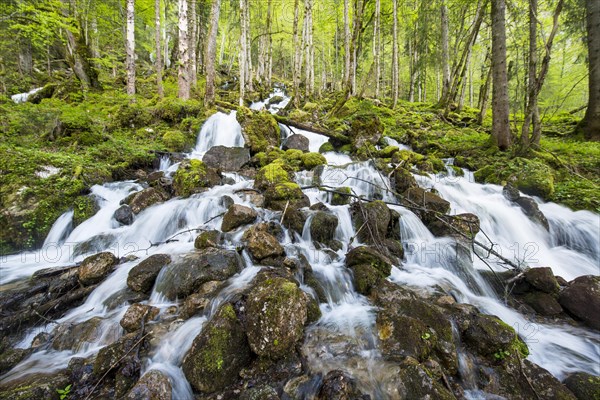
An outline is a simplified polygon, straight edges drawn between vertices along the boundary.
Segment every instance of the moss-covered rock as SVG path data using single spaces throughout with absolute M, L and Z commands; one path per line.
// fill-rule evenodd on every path
M 340 187 L 335 189 L 334 193 L 331 194 L 331 204 L 334 205 L 346 205 L 350 203 L 351 197 L 349 196 L 352 192 L 351 193 L 351 188 L 347 187 Z
M 220 231 L 216 230 L 212 230 L 208 231 L 205 231 L 199 234 L 196 238 L 193 246 L 197 249 L 204 249 L 210 247 L 219 247 L 223 240 L 223 235 Z
M 206 166 L 202 161 L 194 159 L 183 161 L 173 177 L 173 188 L 177 196 L 187 197 L 200 191 L 205 188 L 211 187 L 219 183 L 221 178 L 218 172 L 215 170 Z
M 307 299 L 296 283 L 281 277 L 265 274 L 257 276 L 256 283 L 249 292 L 246 305 L 248 326 L 247 336 L 250 345 L 254 353 L 267 358 L 276 359 L 284 357 L 292 351 L 296 343 L 302 338 L 304 325 L 307 319 Z
M 174 152 L 180 152 L 184 150 L 186 143 L 186 139 L 183 133 L 177 130 L 169 130 L 162 136 L 162 140 L 167 150 Z
M 313 217 L 311 221 L 310 227 L 310 231 L 312 240 L 322 243 L 327 243 L 333 240 L 338 223 L 338 219 L 335 215 L 322 211 L 318 211 Z
M 112 271 L 113 267 L 117 264 L 118 260 L 111 252 L 104 252 L 85 258 L 78 270 L 78 277 L 80 282 L 84 285 L 90 285 L 99 282 L 107 276 Z
M 279 183 L 271 186 L 264 192 L 264 205 L 265 207 L 273 210 L 282 211 L 288 208 L 297 209 L 310 206 L 310 201 L 295 182 L 286 182 L 284 183 Z
M 269 233 L 267 231 L 265 224 L 260 224 L 247 229 L 243 236 L 242 240 L 245 244 L 249 252 L 255 261 L 259 262 L 266 259 L 273 259 L 284 255 L 284 250 L 275 237 Z
M 163 267 L 171 262 L 171 257 L 166 254 L 154 254 L 145 259 L 131 269 L 129 272 L 127 280 L 127 284 L 129 288 L 136 292 L 149 293 L 153 286 L 158 275 Z
M 280 130 L 277 122 L 270 113 L 266 111 L 256 112 L 244 107 L 240 107 L 237 112 L 236 117 L 242 128 L 242 132 L 247 146 L 250 150 L 251 154 L 254 154 L 268 150 L 270 148 L 278 148 L 280 145 Z
M 312 169 L 320 165 L 324 165 L 327 164 L 325 157 L 318 153 L 306 153 L 302 155 L 302 164 L 305 169 Z
M 577 372 L 568 376 L 564 383 L 571 392 L 573 392 L 578 400 L 600 400 L 600 377 L 583 372 Z
M 394 186 L 396 192 L 400 194 L 411 188 L 418 187 L 418 185 L 414 177 L 411 172 L 407 169 L 399 167 L 394 170 L 393 178 L 394 178 L 393 182 Z
M 456 398 L 441 382 L 435 379 L 432 372 L 418 363 L 416 360 L 411 358 L 407 360 L 402 364 L 402 368 L 400 373 L 400 377 L 403 384 L 402 398 L 411 399 L 426 399 L 451 400 Z
M 495 316 L 482 314 L 478 314 L 474 319 L 465 333 L 465 339 L 468 344 L 476 353 L 494 360 L 501 360 L 517 353 L 522 357 L 526 357 L 529 353 L 527 346 L 517 335 L 514 329 Z
M 357 232 L 357 236 L 361 242 L 369 244 L 378 244 L 383 242 L 386 237 L 391 217 L 391 212 L 387 205 L 382 201 L 375 201 L 367 203 L 357 202 L 352 203 L 350 210 L 353 224 Z
M 251 353 L 243 326 L 238 319 L 232 304 L 226 303 L 219 309 L 194 340 L 191 348 L 187 353 L 183 361 L 182 368 L 187 379 L 196 390 L 202 393 L 211 393 L 222 389 L 236 381 L 241 370 L 250 363 Z
M 282 183 L 286 183 L 290 182 L 290 173 L 286 170 L 285 165 L 280 159 L 271 163 L 265 166 L 258 171 L 256 177 L 254 181 L 254 188 L 263 191 L 273 185 Z
M 35 374 L 28 375 L 24 378 L 11 381 L 0 386 L 0 399 L 5 400 L 59 400 L 60 396 L 57 391 L 65 389 L 70 383 L 68 378 L 64 373 L 52 374 L 35 373 Z
M 333 144 L 328 141 L 321 145 L 318 151 L 319 153 L 323 153 L 335 151 Z

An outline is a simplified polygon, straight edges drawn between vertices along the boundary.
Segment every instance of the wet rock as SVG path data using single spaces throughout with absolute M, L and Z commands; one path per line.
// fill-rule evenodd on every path
M 242 261 L 239 255 L 234 251 L 212 248 L 205 248 L 207 249 L 197 250 L 182 257 L 166 266 L 162 274 L 162 278 L 157 284 L 155 289 L 170 299 L 183 298 L 189 295 L 195 291 L 203 284 L 210 281 L 222 281 L 228 279 L 242 269 Z
M 456 397 L 449 391 L 438 381 L 433 378 L 433 373 L 428 369 L 421 365 L 414 359 L 409 359 L 403 363 L 400 373 L 400 377 L 402 384 L 402 398 L 409 399 L 428 399 L 451 400 Z
M 351 197 L 349 196 L 352 192 L 351 193 L 351 188 L 347 187 L 340 187 L 335 189 L 334 193 L 332 193 L 331 198 L 331 204 L 334 205 L 345 205 L 350 204 Z
M 227 303 L 221 307 L 210 321 L 206 323 L 200 334 L 194 340 L 192 346 L 184 358 L 182 368 L 187 379 L 196 390 L 204 393 L 208 393 L 220 390 L 233 383 L 238 379 L 239 371 L 250 363 L 251 353 L 245 333 L 232 305 Z
M 254 189 L 261 191 L 265 191 L 271 186 L 286 183 L 290 183 L 292 176 L 283 162 L 276 160 L 263 167 L 258 171 L 254 180 Z
M 301 134 L 293 134 L 286 139 L 283 143 L 282 149 L 284 150 L 293 149 L 300 150 L 304 152 L 309 152 L 309 139 Z
M 240 396 L 240 400 L 278 400 L 281 398 L 277 395 L 277 391 L 268 385 L 262 385 L 250 388 L 244 391 Z
M 3 350 L 0 354 L 0 376 L 7 372 L 20 362 L 26 357 L 31 354 L 31 349 L 9 348 Z
M 246 305 L 247 313 L 247 335 L 250 346 L 254 353 L 272 359 L 279 359 L 292 352 L 295 345 L 302 337 L 304 325 L 307 319 L 307 300 L 304 293 L 299 288 L 296 283 L 281 277 L 264 274 L 259 274 L 255 279 L 255 283 L 249 292 Z
M 543 292 L 551 294 L 557 294 L 559 290 L 559 285 L 553 273 L 551 268 L 547 267 L 539 267 L 537 268 L 531 268 L 524 272 L 525 280 L 535 288 Z
M 547 231 L 549 231 L 549 223 L 547 219 L 543 213 L 539 209 L 538 204 L 532 198 L 526 197 L 521 197 L 514 201 L 520 206 L 524 213 L 526 215 L 534 222 L 540 225 Z
M 578 400 L 600 400 L 600 377 L 583 372 L 575 372 L 567 377 L 564 383 L 569 390 L 573 393 Z
M 248 229 L 244 234 L 241 240 L 245 243 L 246 247 L 253 258 L 258 262 L 265 259 L 270 258 L 282 257 L 284 254 L 284 250 L 275 237 L 267 232 L 264 224 L 259 224 Z
M 350 207 L 351 216 L 354 226 L 357 231 L 357 236 L 361 242 L 369 244 L 378 244 L 383 242 L 388 232 L 388 228 L 391 218 L 391 212 L 387 205 L 381 201 L 375 201 L 367 203 L 357 202 L 352 203 Z
M 172 389 L 169 377 L 162 372 L 157 370 L 150 370 L 141 377 L 140 379 L 128 393 L 125 397 L 126 400 L 171 400 L 172 396 Z
M 219 184 L 222 178 L 218 170 L 208 167 L 201 161 L 194 159 L 183 161 L 173 177 L 173 188 L 177 196 L 188 197 L 205 189 Z
M 266 111 L 256 112 L 244 107 L 239 107 L 235 117 L 242 127 L 242 133 L 244 137 L 246 145 L 250 150 L 251 154 L 255 154 L 262 151 L 265 151 L 270 148 L 278 148 L 280 145 L 280 129 L 278 123 L 270 113 Z
M 208 167 L 214 168 L 224 172 L 235 172 L 240 170 L 244 165 L 250 161 L 250 154 L 248 148 L 236 147 L 214 146 L 207 151 L 202 160 Z
M 518 189 L 510 183 L 509 183 L 503 187 L 503 191 L 502 192 L 504 197 L 508 200 L 512 202 L 518 200 L 521 196 Z
M 327 243 L 334 239 L 335 231 L 338 225 L 338 219 L 335 215 L 322 211 L 318 211 L 313 217 L 311 221 L 310 227 L 310 231 L 312 240 L 322 243 Z
M 181 318 L 187 319 L 203 311 L 210 303 L 212 299 L 220 289 L 223 283 L 218 281 L 210 281 L 201 285 L 198 291 L 187 297 L 181 307 L 180 314 Z
M 327 373 L 323 380 L 323 383 L 317 395 L 317 400 L 350 400 L 363 398 L 362 393 L 358 390 L 356 380 L 341 370 L 334 370 Z
M 118 375 L 123 368 L 134 370 L 125 372 L 124 377 L 127 377 L 127 375 L 134 376 L 139 373 L 139 362 L 138 353 L 147 353 L 148 343 L 144 340 L 139 341 L 141 339 L 137 333 L 130 333 L 123 336 L 117 341 L 109 345 L 102 348 L 98 353 L 94 362 L 93 371 L 94 376 L 98 378 L 103 376 L 109 371 L 113 374 Z
M 82 348 L 86 344 L 92 343 L 102 336 L 102 326 L 101 326 L 103 319 L 99 317 L 94 317 L 81 323 L 75 324 L 67 323 L 59 325 L 52 331 L 52 348 L 58 351 L 71 350 L 76 351 Z
M 351 267 L 362 264 L 370 265 L 379 271 L 386 277 L 391 273 L 391 261 L 376 250 L 367 246 L 359 246 L 349 251 L 346 256 L 346 266 Z
M 307 214 L 303 210 L 299 210 L 295 208 L 288 207 L 284 214 L 282 223 L 285 227 L 294 231 L 301 235 L 305 224 L 307 219 Z
M 228 232 L 233 230 L 243 225 L 249 224 L 254 222 L 258 216 L 257 212 L 250 208 L 239 204 L 235 204 L 230 206 L 228 210 L 223 217 L 221 228 L 222 232 Z
M 50 374 L 34 373 L 23 378 L 0 384 L 0 399 L 5 400 L 49 400 L 60 400 L 57 389 L 65 389 L 70 383 L 67 376 L 62 373 Z
M 111 252 L 102 252 L 84 259 L 78 271 L 79 273 L 79 281 L 85 286 L 100 282 L 112 271 L 114 266 L 117 264 L 118 260 Z
M 354 117 L 351 122 L 350 134 L 355 149 L 359 149 L 364 147 L 368 143 L 375 145 L 382 137 L 385 127 L 377 115 L 373 113 L 362 113 L 355 116 Z
M 541 315 L 548 316 L 553 316 L 562 313 L 562 308 L 555 297 L 547 293 L 539 291 L 532 291 L 534 292 L 527 293 L 524 297 L 525 303 L 532 307 L 535 311 Z
M 243 199 L 253 204 L 254 206 L 263 208 L 264 203 L 264 196 L 255 190 L 253 189 L 241 189 L 237 194 Z
M 577 278 L 570 282 L 569 286 L 560 293 L 559 300 L 560 305 L 570 314 L 582 321 L 588 326 L 595 329 L 600 330 L 600 313 L 597 311 L 600 310 L 600 276 L 585 275 Z
M 408 190 L 408 189 L 418 187 L 417 183 L 411 172 L 407 169 L 400 167 L 395 169 L 393 176 L 394 180 L 394 187 L 396 192 L 400 194 Z
M 195 249 L 203 249 L 211 247 L 220 247 L 223 241 L 223 236 L 222 232 L 215 230 L 205 231 L 196 237 L 194 244 Z
M 403 193 L 403 202 L 407 203 L 407 205 L 414 205 L 422 207 L 427 211 L 416 211 L 417 215 L 426 223 L 434 221 L 437 214 L 447 214 L 450 209 L 450 203 L 436 194 L 419 187 L 415 187 L 409 189 Z
M 290 182 L 282 183 L 270 186 L 264 193 L 264 207 L 272 210 L 279 211 L 283 211 L 290 208 L 296 210 L 301 208 L 310 206 L 310 201 L 297 184 Z
M 464 335 L 466 343 L 478 354 L 486 357 L 495 358 L 503 357 L 497 356 L 500 352 L 511 354 L 517 351 L 525 358 L 528 354 L 528 350 L 526 345 L 518 337 L 514 329 L 495 316 L 479 314 L 474 317 Z
M 145 293 L 149 293 L 152 288 L 153 287 L 157 277 L 163 267 L 171 263 L 171 256 L 164 254 L 156 254 L 150 256 L 131 269 L 128 275 L 127 282 L 128 287 L 137 292 Z
M 133 222 L 134 218 L 134 215 L 132 210 L 130 206 L 126 204 L 124 204 L 115 211 L 113 215 L 113 218 L 117 221 L 123 225 L 129 225 Z
M 128 332 L 133 332 L 141 328 L 143 324 L 147 322 L 152 320 L 158 316 L 160 310 L 158 308 L 151 306 L 137 303 L 130 306 L 127 310 L 120 322 L 120 325 Z
M 480 229 L 480 223 L 479 219 L 476 215 L 469 213 L 465 213 L 451 216 L 447 215 L 440 215 L 438 219 L 431 221 L 427 226 L 434 235 L 440 237 L 452 237 L 464 242 L 474 238 Z
M 161 203 L 169 199 L 169 197 L 167 193 L 158 188 L 151 187 L 132 194 L 122 201 L 123 204 L 128 204 L 134 214 L 138 214 L 142 211 L 151 206 L 155 204 Z
M 434 339 L 428 327 L 422 321 L 406 316 L 397 314 L 387 310 L 383 310 L 378 313 L 376 322 L 376 326 L 380 349 L 384 358 L 391 361 L 401 361 L 407 357 L 413 357 L 421 361 L 426 360 L 432 350 L 434 344 Z
M 110 248 L 111 244 L 115 242 L 116 238 L 115 235 L 109 234 L 100 234 L 92 237 L 82 242 L 77 243 L 73 248 L 73 258 L 85 254 L 96 253 L 105 249 Z

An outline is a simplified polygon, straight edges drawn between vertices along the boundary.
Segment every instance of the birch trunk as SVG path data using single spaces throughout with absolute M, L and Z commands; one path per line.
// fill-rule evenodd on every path
M 197 43 L 197 37 L 198 29 L 197 25 L 196 6 L 196 0 L 189 0 L 189 13 L 188 17 L 189 25 L 188 43 L 189 53 L 189 80 L 191 86 L 195 86 L 197 82 L 197 72 L 198 64 L 196 47 Z
M 160 4 L 160 0 L 155 0 L 155 48 L 156 58 L 155 62 L 156 64 L 157 86 L 157 91 L 159 98 L 163 98 L 164 94 L 162 82 L 162 60 L 161 37 L 161 26 L 160 19 L 161 13 Z
M 239 103 L 242 107 L 244 104 L 244 99 L 246 90 L 247 70 L 247 34 L 245 20 L 246 10 L 247 4 L 246 0 L 240 0 L 240 41 L 239 64 L 239 73 L 240 95 Z
M 375 66 L 375 98 L 378 98 L 380 94 L 381 65 L 380 60 L 380 54 L 381 36 L 380 29 L 381 31 L 380 23 L 381 7 L 380 0 L 376 0 L 375 5 L 374 33 L 373 46 L 373 54 Z
M 392 107 L 395 108 L 397 104 L 399 95 L 399 73 L 398 40 L 398 0 L 393 0 L 393 25 L 392 34 L 393 38 L 392 49 L 392 97 L 393 103 Z
M 441 16 L 441 36 L 442 58 L 442 94 L 438 104 L 444 107 L 447 103 L 450 90 L 450 76 L 449 53 L 449 37 L 448 39 L 449 25 L 448 10 L 444 1 L 442 0 L 442 4 L 440 8 Z
M 187 0 L 178 0 L 178 45 L 179 49 L 178 62 L 178 97 L 185 100 L 190 99 L 190 79 L 189 75 L 190 69 L 188 27 L 188 17 Z
M 126 87 L 128 95 L 135 95 L 135 81 L 136 77 L 135 64 L 135 19 L 134 0 L 127 0 L 126 23 L 126 80 L 127 82 Z

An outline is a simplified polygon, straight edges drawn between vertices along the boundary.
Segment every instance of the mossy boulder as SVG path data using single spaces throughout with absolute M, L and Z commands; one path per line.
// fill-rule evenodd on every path
M 258 190 L 264 191 L 271 186 L 277 184 L 290 182 L 290 175 L 284 164 L 282 160 L 277 160 L 265 166 L 258 171 L 254 181 L 254 188 Z
M 346 255 L 346 266 L 350 268 L 357 265 L 364 264 L 370 265 L 382 273 L 386 277 L 390 275 L 392 262 L 377 250 L 371 247 L 365 246 L 359 246 L 349 251 Z
M 307 298 L 305 293 L 300 289 L 296 283 L 281 277 L 268 274 L 261 274 L 256 277 L 256 282 L 249 292 L 246 304 L 248 329 L 247 335 L 250 346 L 254 352 L 260 356 L 272 359 L 279 359 L 294 351 L 295 344 L 302 338 L 304 326 L 307 319 Z
M 578 400 L 600 400 L 600 377 L 583 372 L 575 372 L 567 377 L 564 383 L 571 392 L 575 395 Z
M 479 219 L 475 214 L 469 213 L 448 216 L 450 215 L 438 215 L 438 218 L 430 222 L 427 226 L 434 235 L 440 237 L 452 237 L 464 242 L 475 238 L 480 229 L 480 223 Z
M 362 399 L 370 397 L 362 394 L 358 388 L 358 383 L 353 377 L 341 370 L 333 370 L 328 372 L 326 376 L 323 379 L 322 385 L 317 395 L 316 400 L 332 400 L 355 399 Z
M 593 329 L 600 330 L 600 313 L 597 312 L 600 308 L 600 276 L 585 275 L 577 278 L 569 283 L 569 286 L 560 293 L 559 300 L 560 304 L 567 312 L 583 322 Z
M 333 144 L 328 141 L 321 145 L 318 151 L 320 153 L 332 152 L 335 151 Z
M 514 329 L 495 316 L 483 314 L 477 314 L 471 322 L 469 328 L 464 332 L 465 342 L 478 354 L 492 360 L 500 360 L 506 357 L 518 355 L 525 358 L 529 353 L 527 346 L 517 335 Z
M 250 161 L 250 154 L 248 148 L 217 146 L 212 146 L 203 157 L 203 162 L 209 167 L 217 169 L 224 172 L 237 172 Z
M 456 398 L 440 381 L 436 380 L 433 372 L 429 370 L 412 358 L 403 361 L 400 373 L 400 378 L 403 384 L 402 391 L 402 398 L 411 399 L 427 399 L 452 400 Z
M 278 148 L 280 145 L 280 129 L 278 123 L 270 113 L 266 111 L 256 112 L 244 107 L 240 107 L 237 112 L 236 117 L 242 128 L 242 133 L 244 137 L 246 145 L 250 150 L 251 154 L 254 154 L 268 150 L 270 148 Z
M 132 268 L 129 272 L 127 280 L 127 284 L 130 289 L 137 292 L 145 293 L 149 293 L 154 285 L 156 279 L 162 268 L 171 263 L 171 257 L 166 254 L 155 254 L 150 256 Z
M 313 217 L 311 221 L 310 228 L 311 238 L 315 241 L 321 243 L 328 243 L 334 239 L 335 232 L 338 225 L 338 219 L 335 215 L 322 211 L 318 211 Z
M 547 267 L 539 267 L 535 268 L 531 268 L 524 272 L 524 276 L 526 281 L 532 286 L 537 289 L 543 292 L 551 294 L 558 294 L 560 288 L 557 280 L 551 268 Z
M 196 390 L 202 393 L 209 393 L 221 390 L 237 380 L 240 372 L 243 368 L 250 364 L 251 358 L 251 353 L 244 329 L 237 316 L 233 306 L 227 303 L 219 309 L 194 340 L 183 361 L 182 368 L 187 379 Z
M 221 231 L 215 230 L 211 230 L 209 231 L 205 231 L 199 234 L 196 238 L 193 246 L 197 249 L 203 249 L 211 247 L 219 247 L 223 240 L 223 235 Z
M 233 204 L 235 205 L 230 206 L 228 210 L 223 217 L 221 228 L 222 232 L 228 232 L 237 228 L 243 225 L 249 224 L 254 222 L 258 215 L 256 211 L 249 207 L 237 204 Z
M 101 281 L 113 270 L 114 266 L 118 263 L 118 259 L 110 252 L 103 252 L 98 254 L 90 256 L 84 259 L 78 271 L 78 278 L 82 285 L 87 286 Z
M 264 193 L 264 206 L 267 208 L 278 211 L 282 211 L 288 208 L 297 209 L 310 206 L 310 201 L 307 196 L 303 193 L 298 184 L 291 182 L 284 182 L 286 183 L 281 183 L 270 186 Z
M 385 128 L 384 124 L 381 121 L 377 114 L 373 113 L 361 113 L 352 118 L 350 128 L 350 135 L 352 138 L 354 148 L 359 149 L 369 143 L 373 145 L 377 144 L 384 132 Z
M 552 169 L 542 161 L 517 157 L 507 162 L 498 162 L 484 167 L 478 170 L 474 174 L 476 181 L 480 182 L 498 184 L 502 185 L 510 182 L 516 187 L 523 192 L 530 195 L 539 196 L 546 199 L 550 198 L 554 193 L 554 175 Z
M 429 356 L 435 343 L 427 325 L 418 319 L 398 314 L 388 310 L 383 310 L 378 313 L 376 323 L 376 330 L 382 355 L 386 360 L 399 362 L 403 360 L 407 357 L 412 357 L 422 361 L 426 360 Z
M 220 183 L 221 177 L 218 171 L 205 165 L 202 161 L 194 159 L 183 161 L 173 177 L 173 188 L 177 196 L 188 197 L 193 194 L 201 191 L 205 188 L 211 187 L 219 183 Z
M 284 256 L 284 250 L 275 237 L 268 232 L 265 224 L 259 224 L 248 229 L 243 235 L 242 240 L 245 244 L 247 249 L 254 260 L 258 262 L 268 259 L 275 259 Z
M 393 176 L 393 181 L 394 187 L 396 192 L 400 194 L 411 188 L 418 187 L 418 185 L 414 177 L 411 172 L 407 169 L 400 167 L 395 169 Z
M 304 155 L 303 153 L 301 160 L 302 160 L 302 164 L 305 169 L 312 169 L 318 166 L 327 164 L 327 161 L 324 156 L 318 153 L 305 153 Z
M 137 192 L 130 195 L 121 202 L 124 204 L 128 204 L 134 214 L 138 214 L 147 208 L 153 205 L 166 201 L 169 197 L 167 193 L 160 188 L 150 187 Z
M 353 194 L 352 193 L 351 188 L 347 187 L 339 187 L 334 190 L 334 193 L 331 193 L 331 199 L 330 201 L 332 205 L 346 205 L 350 203 L 351 198 L 352 197 L 347 195 Z
M 38 373 L 28 375 L 23 378 L 7 382 L 0 385 L 0 400 L 59 400 L 61 396 L 57 393 L 57 389 L 64 389 L 70 384 L 68 376 L 64 373 L 50 374 Z
M 421 210 L 417 210 L 416 213 L 426 225 L 436 220 L 439 215 L 447 214 L 450 210 L 450 203 L 431 191 L 428 191 L 420 187 L 412 187 L 403 193 L 402 198 L 402 202 L 410 206 L 417 206 L 422 208 Z
M 240 271 L 243 263 L 241 258 L 238 253 L 232 250 L 227 250 L 211 247 L 200 250 L 197 250 L 191 253 L 185 255 L 165 266 L 162 272 L 162 278 L 156 285 L 156 290 L 170 299 L 181 298 L 188 296 L 195 291 L 203 284 L 210 281 L 224 281 Z
M 169 130 L 162 135 L 162 140 L 164 144 L 168 151 L 175 152 L 180 152 L 185 149 L 186 141 L 185 135 L 181 131 L 175 130 Z
M 357 232 L 357 236 L 361 242 L 369 244 L 377 244 L 381 243 L 385 240 L 387 233 L 389 224 L 391 220 L 391 212 L 387 205 L 381 200 L 366 203 L 358 202 L 351 203 L 350 210 L 351 216 L 354 227 Z
M 158 370 L 151 370 L 146 372 L 127 394 L 124 398 L 126 400 L 172 400 L 172 388 L 169 376 Z

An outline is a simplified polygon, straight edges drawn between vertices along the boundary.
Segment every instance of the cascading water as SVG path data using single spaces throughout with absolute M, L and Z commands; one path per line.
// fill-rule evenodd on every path
M 240 195 L 238 191 L 252 187 L 253 181 L 231 174 L 236 183 L 219 185 L 186 199 L 177 198 L 150 207 L 138 214 L 131 225 L 121 226 L 113 217 L 122 200 L 130 194 L 142 190 L 142 186 L 133 182 L 118 182 L 92 187 L 92 194 L 97 200 L 100 211 L 71 231 L 73 211 L 67 212 L 56 221 L 41 250 L 7 257 L 1 263 L 0 285 L 18 281 L 51 264 L 68 265 L 96 252 L 110 251 L 119 256 L 137 255 L 141 259 L 125 261 L 89 295 L 85 302 L 52 323 L 24 332 L 18 347 L 28 348 L 33 338 L 42 332 L 52 332 L 67 324 L 78 325 L 97 317 L 101 321 L 98 329 L 102 334 L 87 339 L 83 344 L 64 350 L 45 349 L 34 353 L 0 378 L 0 382 L 7 382 L 37 372 L 51 372 L 64 368 L 72 358 L 91 356 L 124 334 L 119 323 L 129 305 L 121 298 L 129 271 L 147 256 L 162 253 L 176 257 L 193 251 L 194 235 L 188 230 L 201 226 L 207 229 L 220 229 L 224 210 L 223 196 L 230 196 L 235 202 L 255 209 L 264 221 L 280 218 L 276 213 L 258 208 Z M 324 202 L 339 221 L 334 236 L 343 246 L 337 251 L 316 248 L 310 234 L 311 215 L 307 220 L 301 236 L 285 229 L 286 253 L 305 257 L 324 290 L 326 300 L 320 304 L 322 317 L 307 329 L 303 347 L 311 373 L 326 373 L 333 369 L 344 369 L 357 378 L 360 388 L 375 398 L 392 397 L 380 383 L 397 371 L 378 354 L 374 328 L 377 311 L 368 299 L 354 291 L 352 276 L 343 261 L 349 246 L 360 246 L 347 205 L 331 205 L 332 194 L 311 187 L 303 190 L 313 204 Z M 560 378 L 572 371 L 585 371 L 599 375 L 600 340 L 592 331 L 565 325 L 533 324 L 523 315 L 503 304 L 477 272 L 489 266 L 476 258 L 472 264 L 456 251 L 453 240 L 434 237 L 413 212 L 401 206 L 390 206 L 401 214 L 401 238 L 406 251 L 403 263 L 394 267 L 389 280 L 399 284 L 427 288 L 437 286 L 453 294 L 457 301 L 472 304 L 514 326 L 527 343 L 531 352 L 530 359 Z M 584 274 L 598 275 L 600 252 L 599 216 L 589 212 L 574 212 L 553 203 L 538 203 L 551 224 L 549 232 L 530 221 L 519 208 L 503 198 L 501 186 L 475 184 L 468 172 L 461 178 L 454 176 L 450 174 L 435 176 L 415 176 L 422 187 L 435 187 L 451 204 L 453 213 L 471 212 L 479 216 L 483 232 L 476 239 L 484 243 L 492 243 L 508 258 L 526 262 L 530 266 L 551 266 L 556 274 L 568 280 Z M 247 287 L 260 270 L 244 252 L 245 268 L 227 282 L 202 315 L 174 323 L 157 338 L 142 366 L 142 373 L 157 369 L 170 377 L 174 399 L 192 399 L 194 394 L 181 369 L 182 358 L 219 306 Z M 347 155 L 331 152 L 324 154 L 328 163 L 318 176 L 320 186 L 330 188 L 351 187 L 353 196 L 396 202 L 388 181 L 371 162 L 356 162 Z M 196 147 L 189 157 L 200 159 L 213 146 L 242 147 L 244 140 L 234 112 L 227 114 L 219 112 L 209 118 L 200 131 Z M 178 302 L 165 300 L 159 288 L 163 277 L 159 276 L 150 297 L 142 303 L 159 308 L 158 321 L 168 320 L 172 309 Z M 273 113 L 284 107 L 290 99 L 277 89 L 267 100 L 253 104 L 252 109 L 270 108 Z M 310 151 L 317 151 L 328 138 L 310 132 L 286 127 L 281 135 L 302 134 L 308 138 Z M 478 391 L 469 371 L 467 355 L 458 354 L 466 388 L 476 398 Z M 297 173 L 297 181 L 303 187 L 313 186 L 315 172 Z M 232 250 L 241 244 L 242 231 L 230 236 L 225 246 Z M 165 159 L 160 162 L 160 171 L 173 172 L 178 167 Z M 388 137 L 387 144 L 409 149 Z M 284 99 L 275 105 L 269 103 L 276 95 Z M 50 258 L 48 252 L 51 248 L 60 252 Z M 500 266 L 492 261 L 488 263 L 500 271 Z M 313 289 L 301 285 L 308 293 Z

